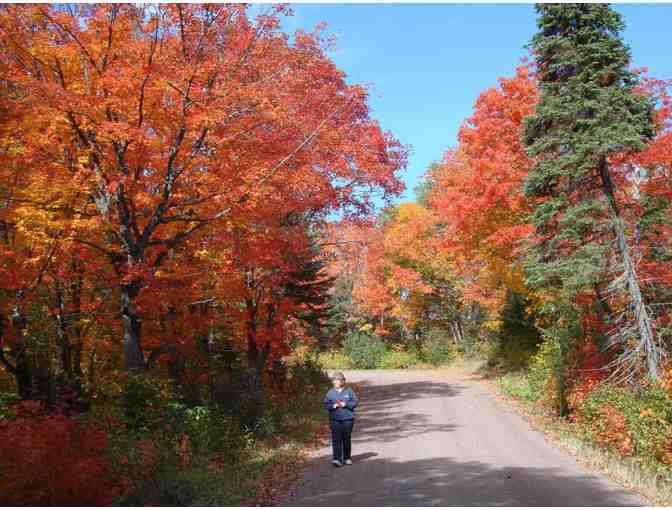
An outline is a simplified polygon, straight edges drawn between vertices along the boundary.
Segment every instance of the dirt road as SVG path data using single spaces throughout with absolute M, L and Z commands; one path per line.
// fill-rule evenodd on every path
M 533 430 L 523 419 L 506 409 L 478 382 L 427 371 L 350 371 L 345 373 L 349 380 L 364 383 L 364 388 L 353 434 L 353 466 L 335 468 L 330 465 L 331 455 L 329 447 L 317 452 L 308 472 L 284 503 L 289 506 L 635 506 L 646 504 L 643 499 L 626 491 L 610 481 L 590 473 L 568 455 L 549 444 L 542 434 Z

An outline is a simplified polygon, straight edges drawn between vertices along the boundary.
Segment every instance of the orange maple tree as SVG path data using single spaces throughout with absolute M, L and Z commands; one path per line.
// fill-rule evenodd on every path
M 453 255 L 458 273 L 462 276 L 463 288 L 466 298 L 480 302 L 494 311 L 501 305 L 506 289 L 524 291 L 521 269 L 517 256 L 520 241 L 532 232 L 527 222 L 530 206 L 522 191 L 522 183 L 532 164 L 519 141 L 524 118 L 533 111 L 537 98 L 536 84 L 526 67 L 518 67 L 515 77 L 499 79 L 499 86 L 486 90 L 477 99 L 472 116 L 465 122 L 459 133 L 457 148 L 446 153 L 442 162 L 431 171 L 429 177 L 434 183 L 430 197 L 430 203 L 446 226 L 443 247 Z
M 50 247 L 108 270 L 118 299 L 123 332 L 124 367 L 139 370 L 148 365 L 142 338 L 143 321 L 171 308 L 154 290 L 168 288 L 168 275 L 187 275 L 183 266 L 202 250 L 213 252 L 227 246 L 238 227 L 271 216 L 276 227 L 285 216 L 345 210 L 357 215 L 372 208 L 371 198 L 361 190 L 380 189 L 386 196 L 401 190 L 395 174 L 405 165 L 405 149 L 369 118 L 366 90 L 345 83 L 344 76 L 325 55 L 320 33 L 297 32 L 292 43 L 277 29 L 282 5 L 250 21 L 244 6 L 218 5 L 91 5 L 61 6 L 11 6 L 0 11 L 0 72 L 3 77 L 2 182 L 12 184 L 2 191 L 12 207 L 3 212 L 13 224 L 30 224 L 32 250 L 42 250 L 41 259 L 51 261 Z M 27 284 L 16 281 L 11 289 L 22 290 Z

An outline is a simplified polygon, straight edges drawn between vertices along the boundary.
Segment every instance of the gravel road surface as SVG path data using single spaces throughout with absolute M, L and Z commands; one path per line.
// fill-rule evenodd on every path
M 317 451 L 304 477 L 285 500 L 285 506 L 636 506 L 647 504 L 642 498 L 585 469 L 569 455 L 550 444 L 542 434 L 532 429 L 524 420 L 495 399 L 481 383 L 436 371 L 372 371 L 346 371 L 348 381 L 364 384 L 353 433 L 353 466 L 332 467 L 330 446 Z

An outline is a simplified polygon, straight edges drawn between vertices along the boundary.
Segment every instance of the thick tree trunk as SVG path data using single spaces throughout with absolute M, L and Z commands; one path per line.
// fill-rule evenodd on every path
M 642 296 L 638 278 L 626 239 L 624 226 L 617 203 L 607 161 L 603 158 L 600 162 L 599 168 L 603 186 L 603 191 L 608 202 L 619 254 L 623 264 L 627 287 L 633 307 L 641 342 L 646 356 L 646 366 L 650 379 L 658 380 L 659 375 L 660 353 L 655 341 L 653 323 L 645 304 Z
M 144 370 L 146 365 L 141 346 L 141 318 L 137 311 L 135 301 L 139 293 L 140 285 L 138 281 L 127 284 L 121 284 L 121 312 L 123 328 L 123 339 L 124 367 L 127 371 L 134 370 Z
M 257 420 L 261 419 L 265 413 L 265 405 L 266 401 L 263 384 L 263 374 L 270 351 L 270 342 L 266 342 L 260 350 L 257 344 L 257 334 L 259 314 L 259 309 L 257 303 L 252 300 L 248 300 L 247 305 L 250 312 L 250 318 L 248 324 L 248 362 L 251 373 L 251 379 L 250 384 L 252 397 L 255 408 L 255 416 Z M 267 312 L 266 327 L 270 329 L 273 323 L 275 315 L 275 308 L 271 305 L 267 305 Z

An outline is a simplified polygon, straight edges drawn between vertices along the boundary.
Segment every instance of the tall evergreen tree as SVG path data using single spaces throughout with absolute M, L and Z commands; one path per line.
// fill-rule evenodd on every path
M 629 348 L 627 328 L 621 324 L 619 336 L 623 341 L 623 364 L 631 370 L 644 359 L 649 376 L 657 379 L 660 354 L 650 313 L 644 300 L 622 213 L 621 182 L 610 162 L 610 157 L 618 153 L 640 151 L 655 134 L 652 100 L 637 91 L 639 79 L 630 69 L 630 54 L 620 35 L 624 27 L 621 16 L 606 4 L 542 4 L 537 6 L 539 31 L 530 44 L 536 61 L 540 91 L 540 98 L 535 114 L 526 120 L 523 142 L 536 163 L 525 182 L 524 192 L 537 201 L 532 217 L 539 239 L 527 268 L 529 282 L 535 286 L 560 288 L 566 296 L 591 289 L 604 281 L 605 272 L 617 266 L 623 282 L 626 315 L 637 341 L 637 347 Z

